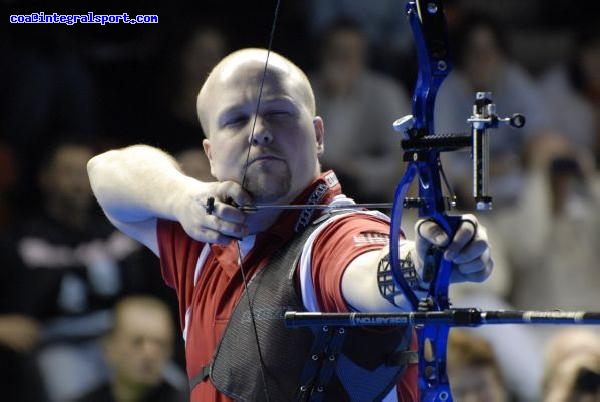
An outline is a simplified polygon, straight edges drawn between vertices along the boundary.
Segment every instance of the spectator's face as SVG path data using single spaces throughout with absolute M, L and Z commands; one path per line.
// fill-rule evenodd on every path
M 498 76 L 503 60 L 502 54 L 497 42 L 491 29 L 481 26 L 472 30 L 467 40 L 464 64 L 465 68 L 465 72 L 473 85 L 475 90 L 479 91 L 484 90 L 489 90 Z
M 107 341 L 107 358 L 120 381 L 133 387 L 151 387 L 157 385 L 161 382 L 163 369 L 171 355 L 173 336 L 172 327 L 169 316 L 165 312 L 134 305 L 126 308 L 118 319 L 116 328 Z
M 87 162 L 93 155 L 92 151 L 88 148 L 83 146 L 67 145 L 58 149 L 46 170 L 42 174 L 41 178 L 42 184 L 45 190 L 46 196 L 54 199 L 65 208 L 78 210 L 76 211 L 87 209 L 93 199 L 86 168 Z
M 366 56 L 366 39 L 358 32 L 350 30 L 340 30 L 332 33 L 327 40 L 327 45 L 324 51 L 323 60 L 324 77 L 328 86 L 334 89 L 346 89 L 355 82 L 365 68 L 367 63 Z
M 321 118 L 314 117 L 306 100 L 308 84 L 284 64 L 270 67 L 263 86 L 260 108 L 257 115 L 258 94 L 263 75 L 264 63 L 251 61 L 235 60 L 222 67 L 218 75 L 213 78 L 203 108 L 210 138 L 203 143 L 210 161 L 212 174 L 220 181 L 232 180 L 241 184 L 246 170 L 244 186 L 252 195 L 255 202 L 288 202 L 300 193 L 319 174 L 318 155 L 322 151 L 323 129 Z M 251 142 L 252 131 L 254 135 Z
M 221 59 L 225 53 L 225 38 L 217 31 L 213 30 L 197 31 L 191 37 L 182 54 L 182 62 L 184 71 L 184 78 L 189 81 L 187 85 L 192 86 L 196 92 L 198 87 L 200 87 L 212 69 Z
M 454 400 L 464 402 L 505 402 L 506 396 L 500 383 L 494 371 L 491 367 L 471 366 L 455 367 L 450 374 L 450 380 Z
M 592 44 L 583 51 L 581 57 L 582 70 L 586 82 L 588 86 L 588 91 L 594 96 L 596 101 L 600 100 L 600 39 L 596 39 Z

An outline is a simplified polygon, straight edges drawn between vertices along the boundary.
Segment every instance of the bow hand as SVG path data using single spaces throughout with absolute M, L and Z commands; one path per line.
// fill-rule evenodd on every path
M 444 259 L 453 263 L 450 279 L 451 283 L 470 282 L 481 282 L 488 278 L 493 268 L 493 261 L 490 254 L 487 232 L 484 226 L 478 223 L 477 218 L 470 214 L 460 216 L 460 222 L 454 235 L 451 240 L 440 224 L 431 219 L 423 219 L 418 221 L 415 226 L 415 252 L 414 259 L 415 267 L 425 281 L 431 281 L 430 265 L 436 262 L 435 254 L 440 254 Z

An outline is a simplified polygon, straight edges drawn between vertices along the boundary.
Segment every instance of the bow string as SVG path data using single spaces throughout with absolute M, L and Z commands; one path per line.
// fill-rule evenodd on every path
M 241 186 L 243 189 L 245 187 L 248 167 L 251 149 L 254 142 L 256 123 L 260 112 L 260 108 L 264 86 L 268 70 L 268 65 L 273 43 L 279 12 L 281 0 L 277 0 L 276 3 L 268 42 L 266 59 L 257 95 L 257 102 L 248 143 L 248 149 L 244 165 Z M 259 361 L 259 366 L 265 399 L 268 402 L 271 400 L 266 377 L 266 370 L 259 338 L 253 304 L 248 291 L 248 282 L 243 265 L 243 259 L 239 240 L 235 242 L 237 246 L 238 264 L 243 282 L 245 297 L 247 302 L 254 336 L 256 344 Z

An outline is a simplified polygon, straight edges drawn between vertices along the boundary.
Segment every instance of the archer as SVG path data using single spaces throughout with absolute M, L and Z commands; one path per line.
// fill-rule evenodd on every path
M 379 332 L 356 328 L 315 333 L 308 329 L 292 330 L 284 328 L 282 314 L 287 309 L 335 312 L 406 311 L 412 309 L 403 292 L 387 280 L 391 274 L 388 259 L 389 218 L 379 212 L 352 209 L 352 200 L 344 196 L 333 172 L 320 172 L 319 156 L 324 152 L 325 122 L 316 115 L 313 92 L 304 73 L 290 61 L 277 54 L 261 49 L 244 49 L 227 56 L 213 70 L 197 97 L 198 116 L 208 137 L 203 144 L 217 182 L 202 182 L 184 175 L 170 156 L 155 148 L 139 145 L 107 152 L 92 158 L 87 165 L 93 190 L 108 219 L 123 232 L 140 241 L 160 257 L 163 279 L 177 292 L 183 336 L 186 342 L 187 371 L 192 387 L 191 401 L 267 400 L 282 401 L 323 397 L 327 400 L 418 400 L 413 350 L 416 344 L 411 327 L 405 326 Z M 443 249 L 445 259 L 453 263 L 452 281 L 482 281 L 491 273 L 492 265 L 485 229 L 469 214 L 459 226 L 452 240 L 434 221 L 418 221 L 415 242 L 401 238 L 402 274 L 416 294 L 426 294 L 428 284 L 423 279 L 424 254 L 432 244 Z M 238 206 L 304 204 L 331 204 L 332 209 L 319 212 L 308 207 L 300 210 L 259 209 L 251 213 Z M 341 212 L 332 207 L 345 205 Z

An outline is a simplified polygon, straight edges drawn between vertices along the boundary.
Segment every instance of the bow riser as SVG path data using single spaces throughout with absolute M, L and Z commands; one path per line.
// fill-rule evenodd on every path
M 433 1 L 411 0 L 407 5 L 407 13 L 415 40 L 419 69 L 413 99 L 413 122 L 406 132 L 408 138 L 434 137 L 434 117 L 435 99 L 439 88 L 451 69 L 449 56 L 446 24 L 441 0 Z M 433 146 L 412 150 L 406 150 L 404 158 L 408 163 L 407 174 L 403 181 L 412 180 L 415 175 L 419 176 L 419 197 L 421 202 L 418 217 L 437 221 L 451 239 L 460 223 L 460 217 L 450 217 L 446 214 L 447 204 L 443 193 L 440 172 L 440 148 Z M 419 350 L 419 387 L 422 401 L 452 401 L 449 382 L 446 371 L 446 349 L 449 326 L 427 324 L 417 327 Z M 441 249 L 432 249 L 425 262 L 424 278 L 430 281 L 429 295 L 426 300 L 417 301 L 412 291 L 408 290 L 399 267 L 399 253 L 391 252 L 392 270 L 397 283 L 401 286 L 414 308 L 423 311 L 442 311 L 449 308 L 448 290 L 452 268 L 452 263 L 443 259 Z M 397 249 L 398 240 L 395 235 L 400 229 L 402 212 L 400 208 L 393 209 L 390 243 L 391 251 Z M 394 202 L 400 205 L 405 195 L 397 192 Z

